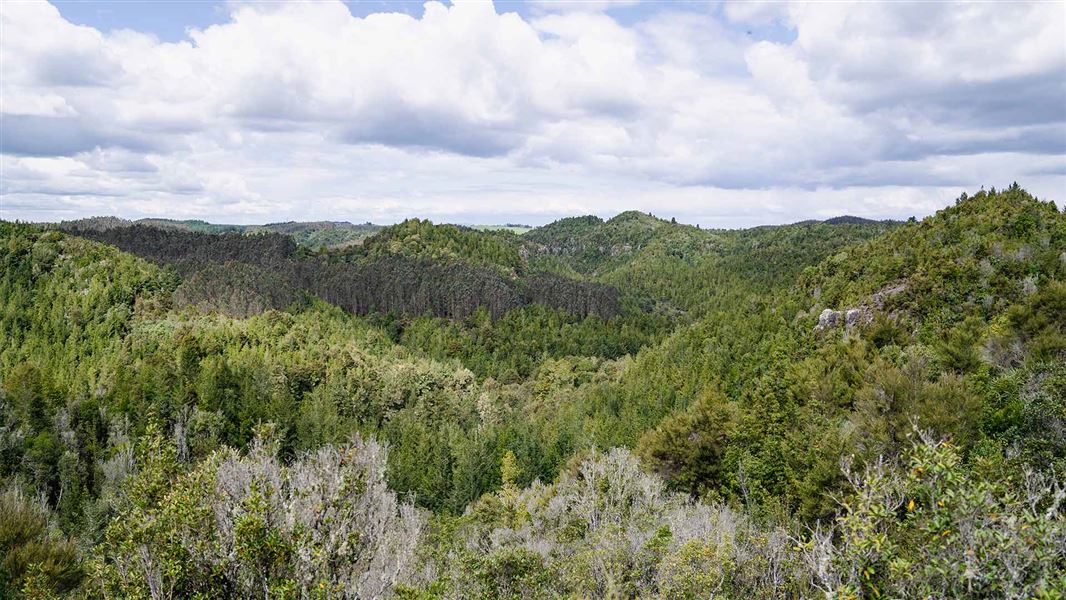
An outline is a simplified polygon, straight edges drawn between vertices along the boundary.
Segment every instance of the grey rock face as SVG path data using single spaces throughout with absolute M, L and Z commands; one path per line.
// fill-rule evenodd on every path
M 820 328 L 828 328 L 837 326 L 841 321 L 842 315 L 841 311 L 838 311 L 830 309 L 826 309 L 819 315 L 818 326 Z
M 907 290 L 907 283 L 900 282 L 885 287 L 873 294 L 867 299 L 856 306 L 839 310 L 827 308 L 820 313 L 815 331 L 819 331 L 840 326 L 849 328 L 864 325 L 873 322 L 875 312 L 884 309 L 886 299 L 897 295 Z
M 855 308 L 847 310 L 845 317 L 845 322 L 846 326 L 852 326 L 856 325 L 859 321 L 862 314 L 862 310 Z
M 906 291 L 907 287 L 907 283 L 898 283 L 886 287 L 872 295 L 871 299 L 874 305 L 879 309 L 883 307 L 885 299 L 892 297 Z

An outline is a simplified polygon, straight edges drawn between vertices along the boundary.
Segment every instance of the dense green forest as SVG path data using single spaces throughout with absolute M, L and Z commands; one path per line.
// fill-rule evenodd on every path
M 61 227 L 69 229 L 100 230 L 131 226 L 137 224 L 158 228 L 205 233 L 241 233 L 251 235 L 269 233 L 278 233 L 288 235 L 299 245 L 315 250 L 330 248 L 342 248 L 358 244 L 381 229 L 381 226 L 370 223 L 354 224 L 347 222 L 320 221 L 314 222 L 287 222 L 253 225 L 214 224 L 199 220 L 143 219 L 133 221 L 112 217 L 96 217 L 60 223 Z
M 1014 186 L 967 195 L 924 220 L 874 222 L 850 217 L 740 230 L 707 230 L 629 211 L 606 221 L 594 216 L 569 218 L 520 234 L 411 220 L 377 230 L 317 224 L 282 224 L 255 231 L 203 223 L 93 219 L 50 226 L 0 222 L 0 597 L 173 598 L 1063 598 L 1066 592 L 1066 213 Z

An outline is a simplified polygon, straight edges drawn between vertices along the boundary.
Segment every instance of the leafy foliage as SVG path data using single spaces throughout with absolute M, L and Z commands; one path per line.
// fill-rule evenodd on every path
M 704 598 L 709 592 L 721 598 L 789 598 L 796 597 L 865 598 L 894 597 L 1013 598 L 1054 597 L 1066 582 L 1061 576 L 1066 562 L 1066 490 L 1060 480 L 1024 470 L 1004 469 L 1003 455 L 987 454 L 967 466 L 954 446 L 925 439 L 911 445 L 900 462 L 879 461 L 858 474 L 845 465 L 844 473 L 849 483 L 831 525 L 807 528 L 793 521 L 757 515 L 718 503 L 692 502 L 683 496 L 669 493 L 659 478 L 641 471 L 634 457 L 622 449 L 588 455 L 549 487 L 537 483 L 523 490 L 507 485 L 473 505 L 452 531 L 451 550 L 435 562 L 436 578 L 424 585 L 436 597 L 605 597 Z
M 78 234 L 0 222 L 0 477 L 4 482 L 0 583 L 6 596 L 281 597 L 529 598 L 534 597 L 959 597 L 1056 598 L 1065 587 L 1062 473 L 1066 463 L 1066 216 L 1015 186 L 969 196 L 921 222 L 873 222 L 852 218 L 737 231 L 707 231 L 637 213 L 568 219 L 519 235 L 413 221 L 384 229 L 358 246 L 318 253 L 290 238 L 315 229 L 279 223 L 285 234 L 213 231 L 207 224 L 150 227 L 103 219 L 71 224 Z
M 872 463 L 862 474 L 847 472 L 853 491 L 837 521 L 836 530 L 817 530 L 802 547 L 818 577 L 814 585 L 833 597 L 891 597 L 1016 598 L 1057 597 L 1066 587 L 1066 490 L 1061 479 L 1025 470 L 1005 469 L 1003 456 L 984 454 L 966 466 L 955 445 L 927 440 L 916 445 L 903 464 Z
M 835 469 L 841 456 L 855 453 L 865 460 L 899 453 L 912 419 L 969 449 L 985 440 L 1036 447 L 1034 440 L 999 435 L 1009 418 L 1003 408 L 994 421 L 986 418 L 999 402 L 991 391 L 1034 372 L 1054 372 L 1062 362 L 1063 311 L 1048 310 L 1058 305 L 1066 264 L 1058 258 L 1066 244 L 1063 229 L 1066 219 L 1053 205 L 1036 200 L 1017 187 L 1000 193 L 982 192 L 920 222 L 909 223 L 832 256 L 803 272 L 800 288 L 782 289 L 744 315 L 719 312 L 672 336 L 658 348 L 640 357 L 660 369 L 673 364 L 677 374 L 649 390 L 652 378 L 640 371 L 641 392 L 627 398 L 662 398 L 670 388 L 699 399 L 644 437 L 640 450 L 685 489 L 736 497 L 745 485 L 752 495 L 782 499 L 810 517 L 828 516 L 827 492 L 845 484 Z M 707 416 L 730 406 L 745 407 L 727 428 Z M 828 308 L 852 315 L 848 323 L 828 324 L 813 319 Z M 707 470 L 707 439 L 717 440 L 712 454 L 727 465 Z M 1015 227 L 1024 214 L 1025 228 Z
M 143 438 L 140 454 L 141 471 L 130 481 L 117 518 L 109 525 L 92 565 L 94 578 L 104 597 L 201 597 L 256 596 L 288 598 L 380 597 L 410 576 L 412 558 L 425 518 L 389 491 L 384 479 L 385 453 L 381 445 L 356 438 L 346 446 L 325 446 L 287 466 L 280 464 L 269 437 L 258 437 L 245 457 L 229 449 L 219 451 L 188 472 L 177 462 L 177 449 L 153 431 Z
M 82 575 L 75 542 L 57 534 L 50 522 L 52 518 L 45 509 L 35 504 L 16 489 L 9 489 L 0 495 L 0 549 L 0 594 L 4 597 L 18 597 L 22 591 L 35 590 L 45 594 L 69 592 L 75 589 L 81 581 Z

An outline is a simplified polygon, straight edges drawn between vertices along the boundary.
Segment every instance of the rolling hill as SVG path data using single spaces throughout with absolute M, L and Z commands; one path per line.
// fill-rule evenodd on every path
M 697 598 L 713 587 L 724 597 L 815 597 L 828 588 L 857 597 L 1052 597 L 1066 586 L 1066 520 L 1061 479 L 1066 453 L 1066 214 L 1015 186 L 968 195 L 920 222 L 870 222 L 852 217 L 742 230 L 705 230 L 637 213 L 564 219 L 521 235 L 412 220 L 375 231 L 358 245 L 313 249 L 295 237 L 326 225 L 281 224 L 253 235 L 206 224 L 134 223 L 101 218 L 50 227 L 0 222 L 0 475 L 3 479 L 0 531 L 0 591 L 7 596 L 151 597 L 162 585 L 176 597 L 281 596 L 447 598 L 618 597 Z

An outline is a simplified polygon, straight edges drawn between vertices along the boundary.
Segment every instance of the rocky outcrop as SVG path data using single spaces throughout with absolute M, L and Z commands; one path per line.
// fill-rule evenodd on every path
M 899 294 L 903 292 L 907 289 L 907 284 L 902 282 L 887 286 L 881 290 L 875 293 L 871 296 L 871 300 L 875 307 L 879 310 L 883 308 L 885 299 Z
M 907 289 L 907 284 L 901 282 L 886 287 L 871 295 L 868 300 L 857 306 L 840 310 L 836 310 L 829 308 L 824 309 L 819 315 L 815 331 L 820 331 L 840 326 L 851 327 L 868 324 L 873 321 L 875 312 L 883 310 L 886 299 L 901 293 Z
M 845 326 L 855 326 L 863 319 L 868 316 L 863 309 L 853 309 L 846 310 L 845 317 Z
M 842 312 L 827 308 L 818 316 L 818 324 L 815 329 L 818 330 L 836 327 L 841 321 Z

